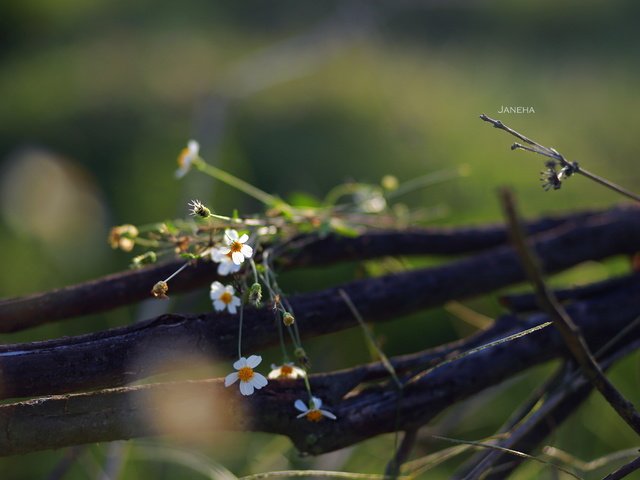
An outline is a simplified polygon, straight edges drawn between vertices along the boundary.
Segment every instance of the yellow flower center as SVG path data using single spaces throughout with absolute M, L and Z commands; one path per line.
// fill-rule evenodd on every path
M 189 148 L 186 147 L 181 150 L 181 151 L 178 158 L 178 164 L 180 167 L 184 166 L 186 158 L 189 154 L 190 152 Z
M 252 368 L 246 366 L 241 368 L 238 372 L 238 376 L 240 380 L 244 382 L 248 382 L 254 376 L 254 372 Z
M 236 252 L 240 252 L 243 246 L 243 244 L 236 241 L 233 241 L 229 247 L 230 249 L 230 253 Z
M 315 409 L 310 411 L 306 414 L 307 421 L 308 420 L 312 422 L 319 422 L 323 417 L 322 413 L 319 410 Z
M 292 366 L 288 365 L 283 365 L 280 369 L 281 373 L 280 374 L 281 377 L 286 377 L 292 375 L 293 371 L 293 370 Z
M 230 293 L 226 291 L 225 292 L 221 294 L 219 298 L 223 303 L 227 304 L 227 305 L 231 303 L 233 299 L 233 295 Z

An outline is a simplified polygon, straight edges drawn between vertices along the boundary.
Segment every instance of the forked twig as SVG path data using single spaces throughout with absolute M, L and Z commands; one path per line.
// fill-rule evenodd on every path
M 511 148 L 513 150 L 519 149 L 528 151 L 539 154 L 559 163 L 563 169 L 565 178 L 577 172 L 578 173 L 618 193 L 634 200 L 640 203 L 640 195 L 634 193 L 608 180 L 585 169 L 576 162 L 570 162 L 561 154 L 553 148 L 542 145 L 519 133 L 498 120 L 493 119 L 484 114 L 480 114 L 480 119 L 491 124 L 495 127 L 506 132 L 527 144 L 514 143 Z M 555 180 L 554 188 L 559 188 L 561 180 L 556 177 Z

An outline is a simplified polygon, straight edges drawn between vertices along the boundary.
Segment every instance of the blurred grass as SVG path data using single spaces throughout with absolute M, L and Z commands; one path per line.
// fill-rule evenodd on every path
M 632 2 L 540 2 L 516 5 L 505 1 L 453 5 L 356 5 L 345 31 L 358 31 L 372 11 L 378 26 L 352 38 L 328 34 L 303 42 L 305 68 L 280 82 L 268 83 L 270 64 L 254 66 L 248 80 L 237 76 L 256 54 L 313 29 L 340 8 L 340 2 L 225 3 L 221 2 L 97 2 L 31 0 L 0 5 L 0 99 L 0 179 L 5 178 L 33 146 L 63 158 L 82 173 L 81 180 L 105 211 L 90 227 L 92 235 L 72 234 L 61 246 L 46 235 L 15 230 L 5 211 L 20 211 L 26 222 L 34 213 L 5 203 L 0 221 L 1 296 L 20 295 L 72 283 L 127 268 L 128 255 L 111 251 L 104 239 L 111 224 L 144 223 L 185 214 L 187 200 L 195 196 L 211 204 L 218 213 L 251 212 L 260 206 L 229 189 L 192 174 L 178 183 L 173 177 L 176 156 L 189 137 L 198 136 L 205 158 L 266 190 L 284 197 L 299 190 L 321 197 L 335 184 L 349 179 L 376 182 L 387 173 L 402 180 L 468 163 L 472 175 L 402 197 L 412 207 L 447 206 L 449 214 L 437 224 L 501 222 L 495 189 L 508 184 L 516 190 L 522 210 L 528 216 L 586 208 L 607 208 L 622 199 L 581 177 L 571 178 L 560 191 L 543 193 L 538 183 L 541 160 L 524 152 L 510 152 L 511 138 L 479 121 L 480 112 L 495 117 L 502 105 L 534 106 L 536 114 L 501 116 L 504 122 L 614 181 L 634 190 L 640 179 L 636 158 L 639 119 L 637 6 Z M 586 459 L 632 445 L 634 440 L 601 400 L 593 397 L 550 442 Z M 393 355 L 454 339 L 458 327 L 446 312 L 438 309 L 375 328 Z M 362 338 L 356 330 L 311 341 L 309 348 L 320 370 L 338 368 L 369 359 Z M 488 434 L 542 377 L 534 371 L 495 398 L 494 403 L 456 432 L 460 437 Z M 140 315 L 134 307 L 1 338 L 5 342 L 50 338 L 128 323 Z M 353 471 L 381 472 L 393 442 L 385 436 L 330 458 Z M 308 271 L 283 275 L 282 284 L 292 293 L 352 279 L 357 269 L 345 266 L 318 273 Z M 43 478 L 60 454 L 43 453 L 0 460 L 1 469 L 11 478 Z M 273 437 L 239 434 L 243 447 L 233 454 L 209 446 L 203 450 L 236 472 L 250 473 L 246 455 L 264 449 Z M 552 279 L 554 285 L 584 283 L 627 271 L 626 259 L 585 264 Z M 637 401 L 637 357 L 633 355 L 613 371 L 613 381 Z M 188 475 L 137 461 L 128 463 L 120 478 L 137 478 L 152 469 L 159 475 Z M 205 293 L 179 300 L 174 309 L 196 311 L 208 308 Z M 500 313 L 492 295 L 471 303 L 491 317 Z M 22 188 L 25 197 L 43 205 L 49 201 L 36 186 L 27 182 Z M 249 95 L 238 95 L 244 84 L 236 79 L 266 83 Z M 323 464 L 324 459 L 298 459 L 290 451 L 291 466 Z M 530 465 L 518 478 L 539 478 L 539 468 Z M 339 43 L 329 54 L 313 55 L 332 39 Z M 448 478 L 450 467 L 440 467 L 430 478 Z M 225 113 L 223 129 L 215 126 L 219 107 Z M 74 217 L 74 207 L 57 214 Z M 84 478 L 82 468 L 69 478 Z M 342 342 L 355 346 L 349 349 L 335 347 Z

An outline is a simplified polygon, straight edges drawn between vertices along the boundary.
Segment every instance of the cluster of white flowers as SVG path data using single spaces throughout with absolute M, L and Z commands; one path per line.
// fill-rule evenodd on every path
M 241 268 L 244 261 L 252 257 L 253 253 L 253 248 L 247 244 L 249 237 L 247 234 L 239 235 L 237 231 L 232 229 L 226 229 L 224 235 L 224 246 L 215 247 L 211 249 L 210 254 L 212 260 L 218 264 L 217 271 L 219 275 L 224 276 L 238 272 Z M 215 280 L 211 285 L 210 297 L 216 311 L 224 311 L 226 308 L 231 314 L 235 314 L 240 303 L 240 299 L 236 296 L 233 286 L 229 285 L 225 285 Z

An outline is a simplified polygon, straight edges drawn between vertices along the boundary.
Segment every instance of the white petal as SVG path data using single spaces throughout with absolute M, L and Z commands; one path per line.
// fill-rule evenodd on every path
M 186 161 L 185 163 L 182 167 L 175 171 L 175 177 L 179 179 L 180 178 L 184 177 L 188 172 L 190 168 L 190 164 Z
M 225 232 L 225 239 L 228 240 L 228 244 L 229 244 L 238 239 L 238 233 L 236 230 L 232 229 L 226 229 Z
M 245 257 L 244 256 L 241 252 L 233 252 L 232 255 L 232 259 L 235 264 L 239 265 L 242 263 L 243 263 Z
M 312 397 L 314 404 L 314 408 L 316 409 L 320 409 L 322 405 L 322 401 L 320 398 L 316 397 Z
M 191 153 L 195 155 L 198 155 L 199 151 L 199 144 L 198 142 L 194 140 L 190 140 L 188 143 L 188 148 Z
M 294 406 L 295 408 L 304 413 L 301 415 L 297 417 L 299 418 L 305 414 L 309 411 L 309 410 L 308 406 L 301 400 L 299 399 L 295 401 Z
M 242 249 L 241 247 L 241 252 L 244 257 L 249 258 L 252 256 L 253 252 L 253 248 L 247 245 L 243 245 Z
M 262 361 L 262 357 L 258 355 L 251 355 L 251 356 L 247 358 L 246 363 L 250 368 L 254 368 L 258 366 L 261 362 Z
M 270 379 L 276 379 L 280 377 L 281 373 L 281 369 L 279 368 L 275 368 L 274 364 L 273 366 L 272 364 L 272 370 L 269 372 L 268 377 Z
M 241 301 L 240 301 L 239 297 L 233 296 L 232 300 L 229 304 L 235 307 L 236 307 L 241 305 Z
M 238 373 L 236 372 L 232 372 L 234 373 L 231 373 L 225 377 L 225 387 L 227 387 L 231 385 L 236 382 L 239 378 Z
M 240 384 L 240 390 L 241 394 L 246 396 L 249 395 L 253 394 L 254 390 L 254 386 L 249 382 L 245 382 L 241 381 Z
M 244 367 L 247 366 L 247 360 L 245 357 L 241 357 L 240 359 L 233 363 L 233 367 L 237 370 L 239 370 Z
M 218 281 L 214 281 L 211 285 L 211 292 L 217 292 L 223 289 L 224 288 L 222 284 Z
M 333 420 L 336 420 L 337 418 L 334 414 L 326 410 L 319 410 L 322 415 Z
M 235 291 L 233 286 L 232 285 L 228 285 L 226 286 L 225 287 L 225 291 L 231 294 L 232 295 L 234 295 Z
M 226 256 L 231 251 L 230 248 L 226 247 L 221 247 L 218 249 L 221 255 L 225 255 Z
M 232 304 L 227 304 L 227 306 L 229 313 L 234 314 L 238 313 L 237 312 L 236 306 L 235 306 Z
M 257 389 L 260 389 L 267 385 L 268 383 L 267 379 L 261 374 L 256 372 L 254 372 L 254 376 L 251 380 L 252 385 Z
M 229 274 L 230 273 L 230 269 L 229 265 L 233 265 L 232 263 L 228 262 L 223 262 L 219 263 L 217 271 L 218 275 L 225 276 Z
M 225 303 L 218 299 L 217 299 L 213 301 L 213 305 L 216 311 L 222 311 L 226 308 L 226 304 Z
M 298 367 L 293 367 L 293 378 L 302 377 L 306 376 L 306 372 L 302 369 Z
M 237 241 L 238 243 L 242 243 L 243 244 L 247 242 L 249 238 L 250 237 L 246 234 L 244 234 L 238 238 Z
M 299 418 L 297 419 L 305 417 L 307 414 L 307 412 L 304 412 L 296 416 L 296 418 Z

